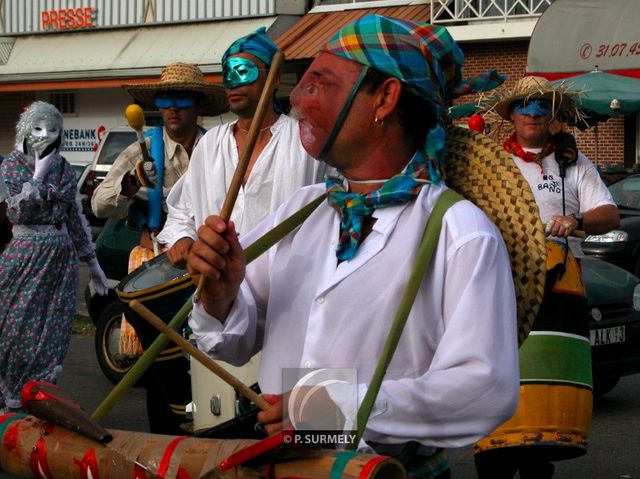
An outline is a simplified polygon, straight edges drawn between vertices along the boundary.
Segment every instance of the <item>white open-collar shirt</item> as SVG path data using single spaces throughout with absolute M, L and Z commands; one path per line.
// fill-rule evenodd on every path
M 339 215 L 324 201 L 298 229 L 247 266 L 245 282 L 224 324 L 207 314 L 200 303 L 195 305 L 190 320 L 199 348 L 214 357 L 240 365 L 262 348 L 259 382 L 263 393 L 282 393 L 281 375 L 283 368 L 358 368 L 358 402 L 363 399 L 403 293 L 429 215 L 444 186 L 425 185 L 414 202 L 375 210 L 373 231 L 364 240 L 353 259 L 338 264 L 335 252 L 339 235 Z M 515 296 L 507 251 L 498 230 L 480 210 L 466 200 L 453 205 L 444 216 L 438 244 L 381 387 L 364 439 L 384 443 L 403 443 L 414 439 L 427 446 L 460 447 L 478 440 L 512 415 L 518 400 L 519 374 L 518 369 Z M 301 190 L 242 239 L 244 247 L 325 191 L 323 185 L 314 185 Z
M 195 240 L 197 230 L 209 215 L 220 214 L 228 190 L 239 161 L 238 148 L 233 132 L 235 122 L 215 127 L 208 131 L 194 149 L 188 169 L 172 189 L 167 198 L 168 217 L 158 237 L 159 242 L 171 246 L 181 238 L 189 237 Z M 307 154 L 300 141 L 298 122 L 285 115 L 281 115 L 270 128 L 271 138 L 258 157 L 245 185 L 239 190 L 230 219 L 235 223 L 237 231 L 242 234 L 247 232 L 269 213 L 273 211 L 300 187 L 323 181 L 326 165 L 317 161 Z

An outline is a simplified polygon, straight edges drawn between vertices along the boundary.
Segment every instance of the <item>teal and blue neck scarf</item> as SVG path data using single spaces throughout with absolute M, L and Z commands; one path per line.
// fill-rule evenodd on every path
M 385 182 L 381 188 L 367 194 L 354 193 L 346 191 L 343 178 L 334 177 L 326 177 L 325 181 L 328 193 L 328 200 L 330 205 L 337 210 L 341 218 L 339 243 L 336 254 L 340 261 L 350 260 L 355 254 L 361 240 L 363 220 L 371 216 L 375 209 L 406 203 L 414 199 L 419 193 L 423 185 L 428 182 L 430 174 L 424 152 L 418 150 L 402 172 Z

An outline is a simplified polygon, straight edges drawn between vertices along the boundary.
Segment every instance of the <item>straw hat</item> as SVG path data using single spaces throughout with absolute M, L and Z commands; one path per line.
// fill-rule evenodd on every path
M 226 112 L 229 108 L 225 89 L 221 86 L 205 82 L 203 74 L 197 65 L 177 62 L 166 66 L 161 74 L 160 81 L 155 83 L 127 84 L 121 85 L 133 98 L 145 104 L 153 105 L 155 95 L 158 91 L 177 90 L 192 91 L 202 93 L 205 97 L 203 116 L 215 116 Z
M 574 100 L 580 92 L 570 91 L 568 86 L 563 85 L 555 86 L 545 78 L 536 76 L 527 76 L 518 80 L 512 89 L 498 92 L 487 100 L 489 108 L 487 109 L 492 109 L 505 120 L 510 120 L 510 107 L 516 100 L 545 99 L 552 103 L 553 116 L 567 117 L 572 117 L 577 115 L 577 109 Z
M 506 154 L 500 146 L 488 137 L 459 127 L 452 126 L 447 129 L 446 139 L 447 159 L 444 166 L 446 182 L 448 186 L 462 195 L 484 211 L 500 230 L 511 258 L 511 264 L 517 302 L 518 338 L 520 344 L 526 339 L 540 306 L 544 293 L 546 266 L 546 250 L 544 244 L 544 230 L 533 194 L 527 182 L 510 156 Z

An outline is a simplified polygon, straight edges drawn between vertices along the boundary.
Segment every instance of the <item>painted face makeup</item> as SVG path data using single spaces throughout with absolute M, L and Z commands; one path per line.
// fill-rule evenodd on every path
M 233 57 L 226 59 L 223 65 L 223 84 L 225 88 L 232 89 L 251 84 L 255 82 L 259 76 L 259 72 L 265 70 L 259 68 L 256 63 L 248 59 L 240 57 Z

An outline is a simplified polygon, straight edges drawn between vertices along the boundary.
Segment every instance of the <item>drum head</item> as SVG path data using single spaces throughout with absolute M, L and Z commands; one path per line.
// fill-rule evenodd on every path
M 124 293 L 133 293 L 148 290 L 165 284 L 168 282 L 182 279 L 188 275 L 186 270 L 172 266 L 168 260 L 166 253 L 164 253 L 143 264 L 138 268 L 126 276 L 116 287 L 117 291 Z
M 116 292 L 120 300 L 127 304 L 124 312 L 127 320 L 134 328 L 144 348 L 148 348 L 159 334 L 158 330 L 152 326 L 128 306 L 131 301 L 136 300 L 141 303 L 164 322 L 169 323 L 189 299 L 195 290 L 195 286 L 186 270 L 173 267 L 169 262 L 166 253 L 164 253 L 143 264 L 124 278 L 116 287 Z

